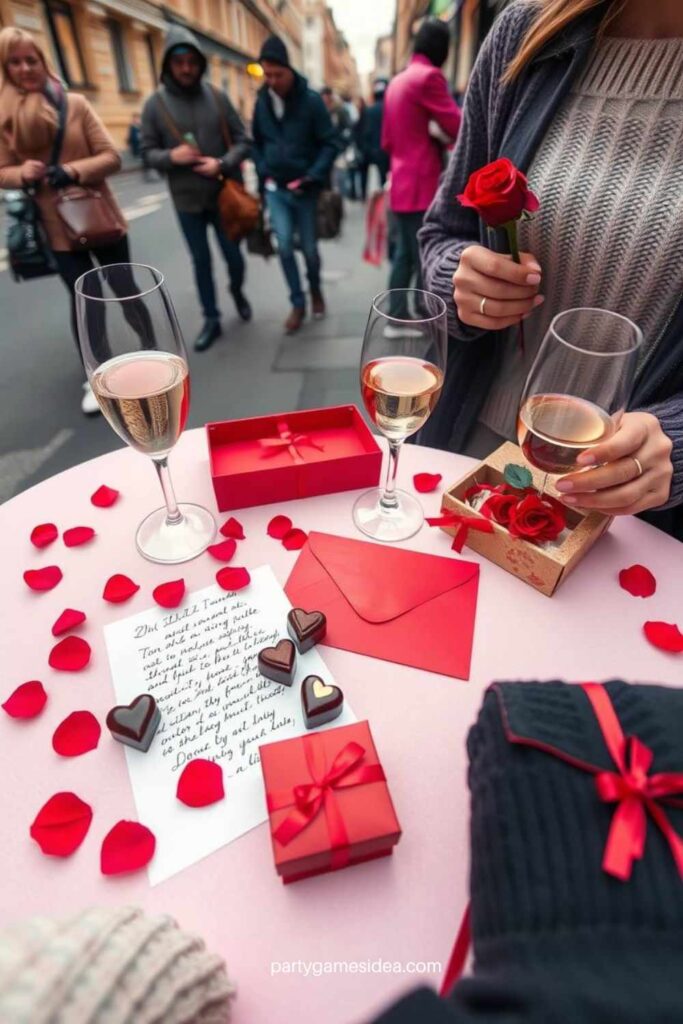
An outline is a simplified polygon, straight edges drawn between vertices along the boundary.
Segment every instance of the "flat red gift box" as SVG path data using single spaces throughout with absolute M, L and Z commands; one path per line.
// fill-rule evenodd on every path
M 374 437 L 355 406 L 341 406 L 206 424 L 211 474 L 219 510 L 223 511 L 378 485 L 381 472 L 382 453 Z
M 402 834 L 367 720 L 355 724 L 317 732 L 260 746 L 260 756 L 269 814 L 271 838 L 276 869 L 285 884 L 390 854 Z

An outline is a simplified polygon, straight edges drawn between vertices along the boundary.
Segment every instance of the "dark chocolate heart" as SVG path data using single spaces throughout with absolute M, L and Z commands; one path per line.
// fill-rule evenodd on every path
M 296 656 L 295 647 L 291 640 L 283 639 L 274 647 L 268 647 L 258 653 L 258 667 L 261 674 L 267 678 L 291 687 L 293 681 Z
M 293 608 L 288 614 L 288 631 L 301 653 L 308 651 L 325 637 L 327 623 L 325 615 L 319 611 L 308 612 L 299 608 Z
M 325 684 L 318 676 L 310 675 L 303 680 L 301 691 L 302 707 L 306 728 L 310 729 L 333 720 L 342 713 L 344 699 L 342 690 L 338 686 Z
M 155 715 L 157 708 L 154 698 L 148 694 L 144 694 L 135 698 L 130 705 L 116 706 L 109 711 L 106 719 L 106 723 L 112 734 L 131 739 L 139 743 L 143 742 L 148 729 Z

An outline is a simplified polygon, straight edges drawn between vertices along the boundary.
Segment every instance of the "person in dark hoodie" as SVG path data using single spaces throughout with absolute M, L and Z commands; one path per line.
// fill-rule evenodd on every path
M 239 317 L 246 321 L 252 317 L 251 307 L 243 292 L 245 265 L 238 243 L 229 240 L 221 229 L 218 212 L 218 197 L 224 177 L 241 180 L 240 164 L 249 154 L 250 140 L 241 119 L 226 94 L 203 80 L 207 67 L 207 61 L 195 37 L 186 28 L 175 26 L 168 31 L 163 60 L 160 88 L 146 101 L 143 111 L 141 149 L 146 165 L 167 175 L 172 199 L 192 258 L 197 289 L 204 314 L 204 324 L 194 343 L 195 351 L 207 350 L 221 334 L 220 314 L 217 302 L 207 230 L 212 225 L 228 269 L 231 291 Z M 226 126 L 231 144 L 226 152 Z
M 253 116 L 253 156 L 276 236 L 282 268 L 289 288 L 292 308 L 284 326 L 286 333 L 295 333 L 305 320 L 306 304 L 294 251 L 294 234 L 298 235 L 306 264 L 313 315 L 318 318 L 325 314 L 325 305 L 320 283 L 320 260 L 316 235 L 316 209 L 319 190 L 324 186 L 337 153 L 334 129 L 328 112 L 319 94 L 308 88 L 307 80 L 291 68 L 286 47 L 278 37 L 272 35 L 263 45 L 258 59 L 264 70 L 265 83 L 258 95 Z

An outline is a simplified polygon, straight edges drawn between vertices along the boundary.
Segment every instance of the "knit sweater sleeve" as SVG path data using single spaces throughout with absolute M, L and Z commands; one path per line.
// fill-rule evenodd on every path
M 461 341 L 471 341 L 481 336 L 482 330 L 463 325 L 458 316 L 453 299 L 453 277 L 465 247 L 480 243 L 479 221 L 475 212 L 460 205 L 455 197 L 463 191 L 471 173 L 496 157 L 491 151 L 491 141 L 508 105 L 510 90 L 500 84 L 500 77 L 517 47 L 534 11 L 534 4 L 516 2 L 505 9 L 486 38 L 475 63 L 467 90 L 457 142 L 435 198 L 425 217 L 419 236 L 422 270 L 425 287 L 441 296 L 447 304 L 449 335 Z
M 658 506 L 657 511 L 664 511 L 683 504 L 683 393 L 678 393 L 670 398 L 643 408 L 639 411 L 651 413 L 659 420 L 662 430 L 670 439 L 673 445 L 671 456 L 673 467 L 673 475 L 669 499 L 665 504 Z

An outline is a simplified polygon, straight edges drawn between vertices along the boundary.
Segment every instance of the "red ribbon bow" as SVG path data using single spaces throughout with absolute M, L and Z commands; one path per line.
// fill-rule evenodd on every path
M 385 775 L 380 763 L 361 765 L 366 753 L 364 747 L 355 742 L 348 742 L 337 754 L 328 770 L 325 765 L 324 741 L 319 735 L 313 735 L 301 737 L 311 781 L 296 785 L 290 790 L 268 793 L 267 802 L 269 813 L 293 805 L 295 809 L 274 830 L 273 837 L 285 847 L 312 822 L 324 806 L 332 854 L 332 869 L 345 867 L 349 860 L 349 842 L 348 833 L 334 791 L 341 788 L 349 788 L 369 783 L 385 781 Z
M 618 772 L 600 771 L 595 776 L 596 788 L 601 801 L 618 804 L 611 823 L 602 863 L 603 869 L 609 874 L 622 880 L 629 880 L 634 860 L 642 859 L 645 849 L 648 812 L 668 842 L 680 876 L 683 880 L 683 840 L 675 831 L 662 808 L 656 801 L 660 798 L 683 793 L 683 773 L 664 773 L 648 774 L 654 758 L 653 752 L 635 736 L 625 737 L 606 690 L 598 683 L 583 683 L 582 687 L 592 705 L 608 750 L 617 768 Z
M 277 428 L 280 438 L 266 438 L 258 440 L 260 445 L 264 450 L 261 457 L 271 457 L 278 454 L 283 448 L 287 448 L 293 460 L 298 463 L 305 461 L 298 446 L 308 446 L 324 452 L 323 446 L 317 443 L 306 433 L 293 433 L 285 420 L 277 422 Z
M 491 533 L 495 532 L 491 520 L 476 516 L 468 516 L 463 514 L 451 512 L 446 512 L 438 517 L 427 518 L 426 522 L 431 526 L 444 527 L 457 527 L 451 548 L 460 554 L 467 539 L 470 528 L 480 532 Z

